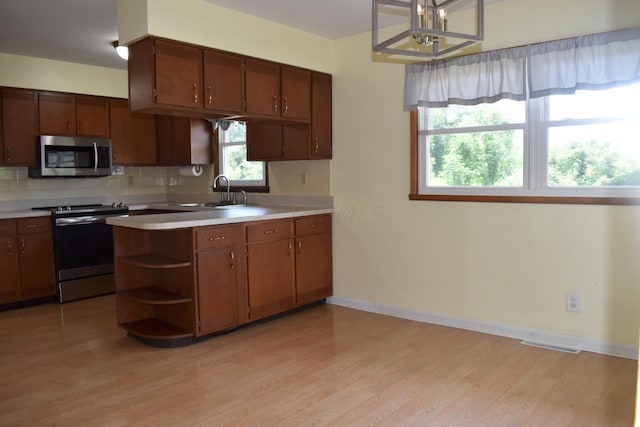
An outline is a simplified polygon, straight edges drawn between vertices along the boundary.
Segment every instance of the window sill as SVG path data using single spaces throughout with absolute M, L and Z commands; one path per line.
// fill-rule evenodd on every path
M 640 205 L 640 198 L 628 197 L 565 197 L 533 196 L 481 196 L 459 195 L 433 195 L 409 194 L 409 200 L 418 201 L 443 201 L 466 202 L 497 203 L 522 203 L 545 204 L 569 204 L 592 205 Z
M 269 186 L 230 186 L 230 192 L 237 192 L 244 191 L 248 193 L 269 193 Z M 214 193 L 226 193 L 226 187 L 227 186 L 223 185 L 217 189 L 213 190 Z

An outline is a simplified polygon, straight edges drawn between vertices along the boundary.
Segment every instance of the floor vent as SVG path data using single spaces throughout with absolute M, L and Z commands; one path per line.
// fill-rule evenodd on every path
M 551 350 L 563 352 L 574 354 L 578 354 L 582 351 L 579 349 L 573 348 L 556 345 L 538 342 L 526 340 L 522 340 L 521 344 L 529 346 L 541 348 Z

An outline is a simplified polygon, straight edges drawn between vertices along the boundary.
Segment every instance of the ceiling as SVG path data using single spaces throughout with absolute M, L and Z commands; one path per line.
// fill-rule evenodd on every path
M 115 68 L 126 69 L 126 61 L 117 57 L 111 43 L 118 39 L 117 22 L 117 0 L 0 0 L 0 52 Z M 204 0 L 210 3 L 254 15 L 328 38 L 337 38 L 370 30 L 372 0 Z

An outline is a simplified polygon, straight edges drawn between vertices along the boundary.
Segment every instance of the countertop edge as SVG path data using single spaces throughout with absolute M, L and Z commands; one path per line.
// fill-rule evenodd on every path
M 18 219 L 23 218 L 44 217 L 48 217 L 52 215 L 49 211 L 27 210 L 18 210 L 16 211 L 0 211 L 0 219 Z
M 231 212 L 217 211 L 194 211 L 181 213 L 159 214 L 142 215 L 122 218 L 116 217 L 107 219 L 107 224 L 129 228 L 144 230 L 166 230 L 238 223 L 283 219 L 334 213 L 334 208 L 316 208 L 304 207 L 287 209 L 270 207 L 260 207 L 264 212 L 249 214 L 240 210 L 231 216 L 217 216 L 231 214 Z

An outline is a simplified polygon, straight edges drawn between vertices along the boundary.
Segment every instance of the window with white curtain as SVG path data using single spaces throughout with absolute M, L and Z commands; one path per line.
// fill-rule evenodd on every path
M 467 56 L 422 64 L 407 65 L 405 88 L 405 109 L 418 111 L 417 130 L 417 191 L 418 195 L 487 196 L 516 196 L 551 198 L 636 198 L 640 196 L 640 29 L 632 29 Z

